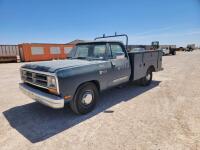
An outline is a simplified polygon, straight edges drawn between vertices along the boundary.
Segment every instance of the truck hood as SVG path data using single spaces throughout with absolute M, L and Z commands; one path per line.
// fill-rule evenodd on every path
M 47 72 L 53 73 L 59 70 L 60 69 L 64 69 L 77 67 L 89 65 L 98 64 L 104 61 L 92 61 L 84 60 L 72 59 L 68 59 L 66 60 L 55 60 L 51 61 L 39 62 L 36 63 L 34 62 L 30 64 L 26 64 L 22 66 L 22 68 L 34 70 L 38 71 Z

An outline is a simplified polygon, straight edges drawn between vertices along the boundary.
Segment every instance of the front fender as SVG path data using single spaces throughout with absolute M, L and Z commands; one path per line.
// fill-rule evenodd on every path
M 60 93 L 62 97 L 66 96 L 70 96 L 73 98 L 74 95 L 76 91 L 79 86 L 80 85 L 86 82 L 92 81 L 96 81 L 99 83 L 100 89 L 101 91 L 101 87 L 102 87 L 106 86 L 104 84 L 103 86 L 105 78 L 104 80 L 100 75 L 98 65 L 94 65 L 92 66 L 80 67 L 68 69 L 57 72 L 57 74 L 59 85 Z

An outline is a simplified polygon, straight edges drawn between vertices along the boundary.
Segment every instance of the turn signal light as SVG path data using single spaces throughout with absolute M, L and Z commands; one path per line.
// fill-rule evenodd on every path
M 65 101 L 66 100 L 71 98 L 71 96 L 64 96 Z
M 48 90 L 50 93 L 58 95 L 57 90 L 53 88 L 49 88 Z

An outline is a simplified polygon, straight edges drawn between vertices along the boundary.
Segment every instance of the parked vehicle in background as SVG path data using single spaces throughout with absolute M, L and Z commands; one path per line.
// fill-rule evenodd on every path
M 19 49 L 18 45 L 0 45 L 0 62 L 16 62 L 20 61 L 20 56 Z
M 159 41 L 153 41 L 151 44 L 152 49 L 155 50 L 159 49 Z
M 179 47 L 179 49 L 178 47 L 176 51 L 185 51 L 187 49 L 184 47 Z
M 22 92 L 37 101 L 52 108 L 63 108 L 65 103 L 70 103 L 71 109 L 78 114 L 84 114 L 93 110 L 96 104 L 100 92 L 107 89 L 129 82 L 132 82 L 136 80 L 140 81 L 141 85 L 147 86 L 152 82 L 153 73 L 162 70 L 162 51 L 158 50 L 152 51 L 132 52 L 128 53 L 126 49 L 128 45 L 128 35 L 119 35 L 115 34 L 114 36 L 105 36 L 96 38 L 95 41 L 89 42 L 85 42 L 77 44 L 70 54 L 70 58 L 65 60 L 50 61 L 37 63 L 27 64 L 21 67 L 21 78 L 23 82 L 19 84 Z M 126 47 L 123 43 L 116 41 L 96 41 L 99 39 L 121 36 L 126 37 Z
M 153 41 L 151 45 L 152 47 L 152 49 L 157 50 L 159 49 L 162 50 L 163 55 L 171 55 L 169 54 L 173 55 L 176 55 L 176 48 L 172 48 L 171 46 L 166 48 L 161 48 L 159 44 L 159 41 Z
M 163 50 L 162 48 L 163 56 L 165 55 L 169 55 L 170 53 L 170 52 L 169 48 L 164 48 Z
M 176 55 L 176 48 L 174 48 L 168 47 L 170 48 L 166 48 L 162 49 L 163 55 L 163 56 L 166 55 L 171 55 L 169 54 L 174 55 Z
M 194 50 L 195 48 L 195 44 L 188 44 L 186 49 L 184 50 L 190 52 Z
M 176 55 L 176 48 L 169 47 L 169 54 L 174 55 Z

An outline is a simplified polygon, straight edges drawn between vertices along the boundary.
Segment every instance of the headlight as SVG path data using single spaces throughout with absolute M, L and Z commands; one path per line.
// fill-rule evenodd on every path
M 55 77 L 49 76 L 47 78 L 47 84 L 48 88 L 56 88 L 56 81 Z
M 48 76 L 47 78 L 47 82 L 48 90 L 50 93 L 58 95 L 57 86 L 55 77 L 51 76 Z

